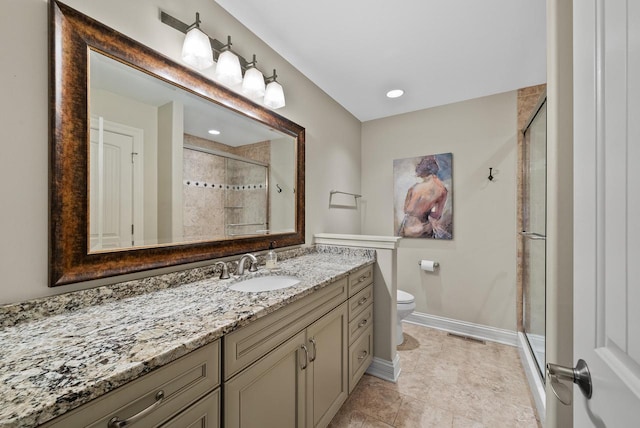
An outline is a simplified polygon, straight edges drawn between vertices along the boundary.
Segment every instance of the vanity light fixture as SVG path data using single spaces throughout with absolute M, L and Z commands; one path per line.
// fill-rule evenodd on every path
M 256 67 L 257 59 L 254 53 L 252 62 L 248 63 L 242 84 L 242 92 L 246 95 L 252 98 L 259 98 L 265 95 L 265 82 L 263 74 Z
M 404 91 L 400 89 L 395 89 L 387 92 L 386 96 L 389 98 L 396 98 L 401 97 L 404 93 Z
M 283 90 L 282 86 L 276 81 L 277 76 L 275 68 L 272 76 L 265 78 L 268 83 L 265 90 L 264 101 L 263 99 L 264 104 L 271 108 L 276 109 L 280 108 L 285 106 L 285 99 Z
M 213 54 L 209 38 L 205 33 L 200 30 L 199 26 L 200 22 L 199 13 L 196 11 L 196 19 L 194 24 L 190 25 L 187 29 L 185 38 L 182 49 L 182 58 L 184 62 L 200 70 L 208 68 L 212 66 L 214 62 L 213 58 Z
M 231 51 L 231 36 L 228 35 L 227 44 L 222 47 L 222 51 L 219 56 L 217 62 L 216 70 L 214 75 L 216 79 L 226 85 L 231 86 L 238 84 L 242 81 L 242 70 L 238 56 Z
M 187 35 L 183 48 L 183 58 L 186 63 L 200 70 L 211 66 L 215 60 L 217 64 L 214 75 L 215 79 L 226 86 L 234 86 L 242 82 L 242 93 L 248 97 L 258 99 L 264 95 L 263 104 L 272 109 L 277 109 L 285 106 L 285 101 L 283 87 L 276 80 L 275 68 L 273 75 L 265 79 L 263 73 L 255 67 L 257 62 L 255 54 L 251 62 L 246 61 L 243 57 L 236 54 L 231 50 L 231 39 L 229 35 L 226 44 L 211 38 L 199 29 L 199 14 L 196 12 L 196 23 L 188 25 L 161 10 L 160 21 Z M 194 29 L 208 40 L 208 52 L 212 53 L 210 65 L 206 65 L 208 60 L 201 62 L 188 60 L 184 53 L 187 40 Z M 243 70 L 245 75 L 243 80 L 242 74 Z M 201 41 L 200 45 L 205 45 Z

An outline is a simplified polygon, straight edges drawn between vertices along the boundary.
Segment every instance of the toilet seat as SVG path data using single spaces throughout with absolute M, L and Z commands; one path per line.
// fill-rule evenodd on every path
M 415 299 L 414 296 L 409 293 L 406 292 L 401 290 L 397 290 L 397 303 L 402 304 L 413 303 Z

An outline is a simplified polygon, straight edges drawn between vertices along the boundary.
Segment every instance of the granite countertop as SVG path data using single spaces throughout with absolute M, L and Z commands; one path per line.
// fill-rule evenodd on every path
M 268 292 L 248 293 L 229 290 L 227 286 L 241 279 L 237 277 L 220 281 L 210 267 L 166 275 L 0 307 L 0 426 L 32 427 L 52 419 L 213 341 L 232 331 L 307 295 L 361 267 L 374 263 L 376 253 L 371 250 L 319 246 L 294 250 L 294 255 L 280 262 L 273 274 L 297 276 L 301 282 L 297 286 Z M 269 273 L 262 265 L 259 272 L 243 275 L 243 279 Z

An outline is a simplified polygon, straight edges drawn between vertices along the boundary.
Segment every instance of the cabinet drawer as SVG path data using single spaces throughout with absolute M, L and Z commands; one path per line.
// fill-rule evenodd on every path
M 371 326 L 373 325 L 373 305 L 369 304 L 359 315 L 352 320 L 349 324 L 348 340 L 350 345 L 365 331 Z
M 86 427 L 107 427 L 109 421 L 115 417 L 125 420 L 156 404 L 156 394 L 160 391 L 164 391 L 164 400 L 137 423 L 141 426 L 155 426 L 166 421 L 215 388 L 220 384 L 220 341 L 216 341 L 153 371 L 102 396 L 82 406 L 55 419 L 44 426 L 60 428 L 81 426 Z
M 373 328 L 371 325 L 367 331 L 360 336 L 349 349 L 349 393 L 351 393 L 359 380 L 369 366 L 372 360 L 373 344 Z
M 351 321 L 356 317 L 369 305 L 373 302 L 373 286 L 371 285 L 361 291 L 357 294 L 349 299 L 349 321 Z
M 192 405 L 175 417 L 160 427 L 162 428 L 182 428 L 186 427 L 215 428 L 220 427 L 220 389 L 217 389 Z
M 346 277 L 309 295 L 243 327 L 225 336 L 224 357 L 224 380 L 228 379 L 279 345 L 346 300 L 348 282 Z
M 349 275 L 349 297 L 353 296 L 365 287 L 373 283 L 373 266 L 371 265 L 363 268 Z

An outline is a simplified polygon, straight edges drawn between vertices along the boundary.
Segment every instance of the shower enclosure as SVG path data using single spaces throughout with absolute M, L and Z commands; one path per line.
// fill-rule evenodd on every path
M 185 238 L 189 240 L 202 240 L 231 238 L 235 236 L 265 234 L 269 229 L 269 211 L 268 192 L 269 164 L 218 150 L 214 150 L 195 146 L 184 145 L 183 213 Z
M 266 232 L 269 228 L 268 219 L 268 200 L 267 196 L 268 166 L 254 161 L 226 158 L 226 164 L 227 178 L 231 188 L 226 192 L 225 211 L 225 236 L 249 235 Z
M 545 316 L 546 280 L 546 134 L 547 130 L 546 113 L 546 98 L 544 95 L 524 129 L 523 162 L 523 181 L 522 210 L 523 230 L 519 233 L 523 235 L 522 270 L 522 315 L 522 328 L 542 382 L 544 382 L 545 360 Z

